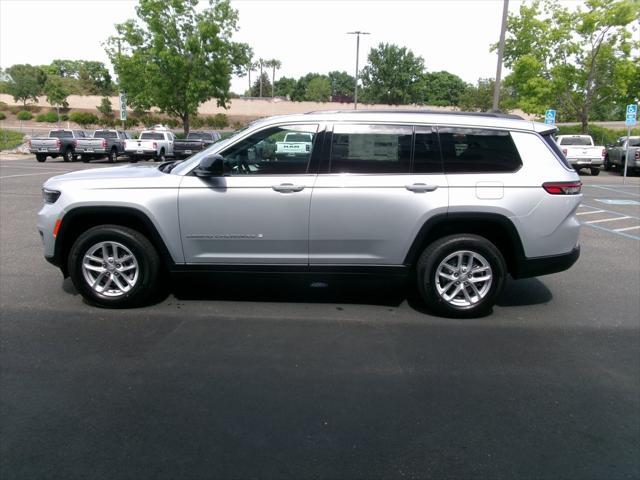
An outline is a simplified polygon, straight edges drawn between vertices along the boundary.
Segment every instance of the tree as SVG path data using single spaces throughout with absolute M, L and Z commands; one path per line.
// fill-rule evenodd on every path
M 59 111 L 60 107 L 67 108 L 68 106 L 67 98 L 70 93 L 62 79 L 59 77 L 51 76 L 47 78 L 44 87 L 44 91 L 48 103 L 57 108 L 58 122 L 60 121 Z
M 280 69 L 282 65 L 280 61 L 275 59 L 271 59 L 266 62 L 266 65 L 271 68 L 272 68 L 272 92 L 271 96 L 274 97 L 275 95 L 275 75 L 276 69 Z
M 335 98 L 336 97 L 343 98 L 347 100 L 352 99 L 353 97 L 355 86 L 355 78 L 344 71 L 332 71 L 327 75 L 331 84 L 331 96 Z
M 228 0 L 209 0 L 209 6 L 201 10 L 196 8 L 199 0 L 141 0 L 136 9 L 138 20 L 131 20 L 115 26 L 118 34 L 107 41 L 107 53 L 118 76 L 120 86 L 125 90 L 130 104 L 145 109 L 156 106 L 163 112 L 181 119 L 185 133 L 189 133 L 189 118 L 197 114 L 198 105 L 214 97 L 219 106 L 226 107 L 230 94 L 230 80 L 232 74 L 242 74 L 243 66 L 248 64 L 248 45 L 233 42 L 231 36 L 237 29 L 238 16 Z
M 8 93 L 12 95 L 15 101 L 22 101 L 24 107 L 27 101 L 31 100 L 37 103 L 38 97 L 42 92 L 47 76 L 40 68 L 27 64 L 17 64 L 6 69 L 6 73 L 10 75 L 11 79 L 7 86 Z
M 427 105 L 444 106 L 455 106 L 459 105 L 460 100 L 470 86 L 459 77 L 446 71 L 424 73 L 422 87 L 421 102 Z
M 380 43 L 377 48 L 371 49 L 368 56 L 368 64 L 363 68 L 361 77 L 363 88 L 363 98 L 371 102 L 391 104 L 400 104 L 415 103 L 419 101 L 420 84 L 424 70 L 424 61 L 422 57 L 416 55 L 405 47 L 400 47 L 392 44 Z
M 306 93 L 308 85 L 313 79 L 322 76 L 317 73 L 309 73 L 302 77 L 297 80 L 295 88 L 294 88 L 291 96 L 291 100 L 296 101 L 304 101 L 306 98 Z
M 96 107 L 103 117 L 106 118 L 112 119 L 113 117 L 113 110 L 110 98 L 105 96 L 101 99 L 101 103 L 100 105 Z
M 249 93 L 249 97 L 257 97 L 261 96 L 260 94 L 261 90 L 265 89 L 266 90 L 271 89 L 271 84 L 267 73 L 263 72 L 259 78 L 255 80 L 254 84 L 251 89 Z
M 85 93 L 97 95 L 108 95 L 112 93 L 114 89 L 110 73 L 102 62 L 92 61 L 80 61 L 77 74 L 80 86 Z
M 492 109 L 493 103 L 493 91 L 495 83 L 495 79 L 487 79 L 479 78 L 477 85 L 469 86 L 459 99 L 459 104 L 462 109 L 466 111 L 477 111 L 486 112 Z
M 318 76 L 310 81 L 307 86 L 305 96 L 305 100 L 309 101 L 322 102 L 326 102 L 330 100 L 331 92 L 331 84 L 329 78 L 325 76 Z
M 274 83 L 274 92 L 275 96 L 287 97 L 287 98 L 291 99 L 297 83 L 297 80 L 293 78 L 281 77 Z
M 576 119 L 581 123 L 582 131 L 586 132 L 592 113 L 604 114 L 613 101 L 638 101 L 637 77 L 639 58 L 636 52 L 640 46 L 640 42 L 633 41 L 629 25 L 640 16 L 640 2 L 633 0 L 586 0 L 587 11 L 577 7 L 573 12 L 553 0 L 536 0 L 530 3 L 522 3 L 518 15 L 510 15 L 507 24 L 508 37 L 505 44 L 505 65 L 512 69 L 512 73 L 505 79 L 505 83 L 513 88 L 518 105 L 527 112 L 541 114 L 549 107 L 556 107 L 559 117 L 565 120 Z

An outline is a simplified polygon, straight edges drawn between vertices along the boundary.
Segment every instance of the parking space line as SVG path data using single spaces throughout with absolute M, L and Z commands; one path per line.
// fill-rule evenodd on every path
M 632 217 L 624 216 L 623 217 L 619 217 L 613 218 L 602 219 L 591 221 L 586 222 L 584 223 L 591 224 L 600 223 L 612 221 L 627 219 L 631 218 Z
M 597 188 L 614 192 L 619 193 L 620 193 L 632 196 L 640 197 L 640 194 L 623 190 L 607 187 L 609 186 L 595 185 L 584 185 L 584 187 L 590 187 Z
M 586 215 L 600 213 L 606 212 L 603 210 L 594 210 L 592 211 L 582 212 L 575 214 L 578 215 Z
M 640 225 L 636 226 L 629 227 L 623 228 L 615 229 L 612 231 L 619 232 L 627 231 L 629 230 L 640 229 Z
M 623 232 L 619 232 L 596 225 L 585 224 L 585 225 L 595 229 L 601 230 L 608 233 L 640 241 L 640 236 L 632 235 L 628 233 Z
M 633 218 L 639 220 L 640 220 L 640 217 L 635 216 L 631 215 L 628 215 L 624 212 L 615 211 L 606 209 L 602 209 L 603 211 L 604 212 L 613 214 L 618 215 L 623 215 L 628 217 L 629 218 Z M 585 205 L 585 207 L 593 209 L 599 209 L 598 207 L 594 207 L 589 205 Z

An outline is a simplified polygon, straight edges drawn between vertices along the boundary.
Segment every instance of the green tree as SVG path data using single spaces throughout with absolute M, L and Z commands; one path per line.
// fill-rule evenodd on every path
M 141 0 L 136 9 L 138 20 L 131 20 L 115 26 L 118 34 L 107 41 L 107 52 L 117 74 L 120 86 L 125 90 L 130 104 L 147 109 L 154 105 L 163 112 L 181 119 L 185 133 L 189 133 L 189 119 L 197 113 L 198 105 L 214 97 L 219 106 L 226 106 L 230 95 L 230 80 L 232 74 L 242 74 L 243 65 L 248 63 L 248 45 L 232 42 L 232 35 L 237 29 L 238 16 L 228 0 L 209 0 L 209 6 L 201 10 L 196 8 L 199 0 Z
M 55 76 L 49 76 L 46 81 L 43 89 L 48 103 L 52 106 L 56 107 L 57 111 L 57 121 L 60 122 L 59 111 L 59 107 L 67 108 L 68 106 L 67 98 L 70 93 L 62 78 Z
M 422 57 L 416 55 L 405 47 L 401 47 L 392 44 L 380 43 L 377 48 L 372 48 L 369 53 L 367 65 L 363 68 L 361 77 L 363 88 L 363 99 L 370 102 L 392 104 L 400 104 L 417 103 L 420 99 L 420 87 L 424 70 L 424 61 Z
M 298 79 L 294 88 L 291 96 L 291 100 L 296 101 L 305 101 L 307 88 L 309 83 L 314 79 L 323 76 L 317 73 L 309 73 L 304 76 Z
M 275 96 L 278 96 L 291 98 L 295 89 L 297 82 L 295 78 L 282 77 L 275 81 L 274 90 Z
M 427 73 L 423 76 L 421 103 L 438 106 L 458 106 L 460 102 L 461 97 L 466 93 L 470 86 L 459 77 L 446 71 Z
M 77 74 L 80 86 L 85 93 L 96 95 L 110 95 L 114 90 L 111 76 L 108 70 L 102 62 L 92 61 L 80 61 Z
M 326 102 L 330 100 L 331 94 L 331 83 L 328 77 L 324 76 L 318 76 L 310 81 L 307 86 L 305 96 L 305 100 L 309 101 L 322 102 Z
M 495 83 L 495 79 L 485 79 L 479 78 L 477 85 L 469 86 L 463 93 L 459 99 L 459 104 L 462 109 L 466 111 L 477 111 L 486 112 L 492 109 L 493 99 L 493 92 Z
M 15 101 L 22 101 L 24 107 L 28 101 L 31 100 L 37 103 L 38 97 L 42 92 L 45 83 L 47 78 L 45 72 L 38 67 L 27 64 L 17 64 L 6 69 L 6 73 L 10 74 L 11 80 L 7 86 L 8 93 L 12 95 Z
M 110 98 L 105 96 L 101 100 L 101 104 L 95 108 L 97 108 L 97 109 L 101 114 L 104 118 L 113 118 L 113 110 Z
M 355 85 L 355 78 L 344 71 L 333 71 L 328 73 L 328 78 L 331 84 L 331 95 L 335 96 L 352 98 L 354 93 Z
M 556 107 L 560 119 L 580 121 L 583 132 L 587 130 L 589 120 L 594 113 L 599 116 L 610 115 L 610 105 L 616 100 L 621 104 L 638 100 L 637 78 L 639 58 L 636 52 L 640 45 L 639 41 L 634 41 L 629 26 L 640 17 L 640 3 L 636 0 L 585 0 L 586 9 L 570 10 L 554 0 L 536 0 L 529 3 L 522 3 L 518 15 L 509 15 L 507 28 L 508 36 L 505 45 L 505 65 L 513 70 L 504 82 L 512 88 L 519 106 L 529 113 L 542 114 L 546 108 Z
M 271 96 L 274 97 L 275 95 L 275 74 L 276 70 L 281 68 L 282 65 L 280 61 L 276 59 L 271 59 L 266 62 L 266 66 L 272 68 L 271 92 Z
M 249 93 L 249 97 L 259 97 L 263 96 L 259 93 L 262 91 L 266 91 L 271 89 L 271 84 L 267 73 L 263 72 L 260 77 L 256 79 L 253 86 Z

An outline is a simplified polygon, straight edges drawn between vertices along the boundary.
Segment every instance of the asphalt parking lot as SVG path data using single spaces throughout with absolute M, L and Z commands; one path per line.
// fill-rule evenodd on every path
M 420 311 L 400 288 L 379 280 L 355 286 L 329 282 L 325 288 L 314 288 L 321 279 L 214 281 L 179 287 L 161 303 L 147 308 L 123 311 L 102 310 L 86 305 L 58 271 L 44 261 L 34 218 L 41 205 L 40 185 L 47 177 L 70 170 L 106 167 L 104 162 L 66 164 L 56 159 L 38 165 L 33 158 L 0 159 L 0 477 L 6 479 L 227 478 L 343 478 L 640 479 L 640 178 L 629 178 L 625 186 L 616 172 L 582 176 L 585 198 L 580 209 L 582 257 L 569 272 L 509 283 L 490 317 L 458 321 L 434 317 Z

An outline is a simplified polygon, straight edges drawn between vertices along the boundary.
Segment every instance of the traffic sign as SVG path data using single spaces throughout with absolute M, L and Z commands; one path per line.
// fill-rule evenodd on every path
M 635 114 L 627 114 L 625 124 L 626 126 L 631 127 L 635 126 L 637 122 L 637 118 Z
M 127 120 L 126 101 L 126 97 L 125 93 L 120 93 L 119 97 L 120 103 L 120 119 L 121 121 L 125 121 Z
M 637 116 L 637 114 L 638 106 L 635 104 L 628 104 L 626 108 L 626 115 L 632 115 Z
M 545 113 L 545 124 L 549 124 L 551 125 L 555 124 L 556 116 L 556 110 L 550 109 L 548 109 Z

